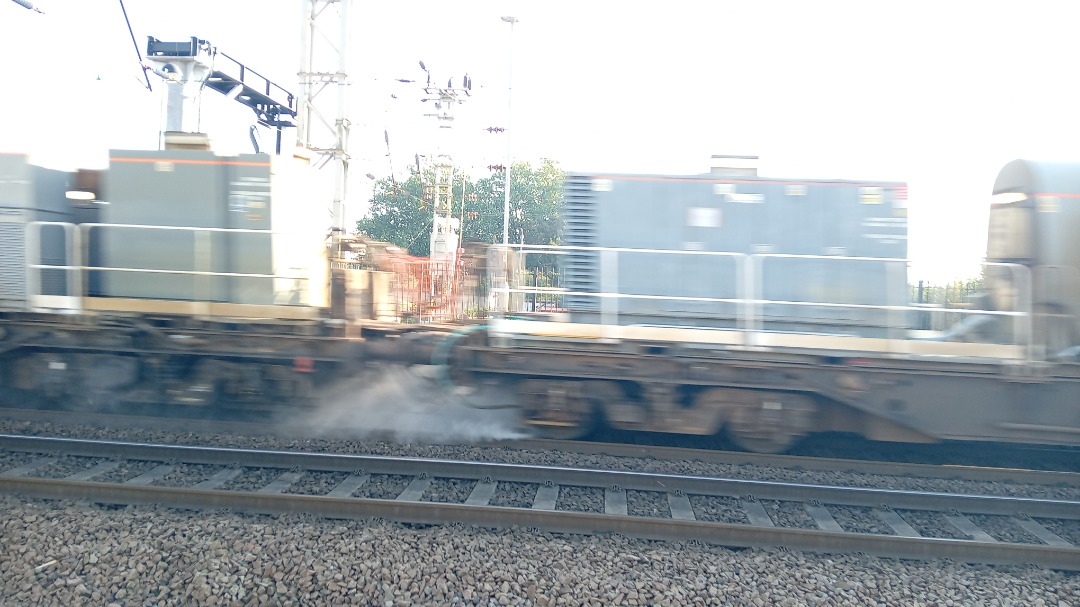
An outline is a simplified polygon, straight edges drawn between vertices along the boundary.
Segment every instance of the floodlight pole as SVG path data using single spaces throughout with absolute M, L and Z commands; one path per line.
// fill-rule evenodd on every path
M 512 16 L 502 16 L 501 20 L 510 24 L 509 59 L 508 75 L 507 122 L 505 176 L 504 197 L 503 232 L 503 246 L 505 250 L 509 244 L 508 236 L 509 232 L 510 204 L 511 174 L 511 139 L 512 89 L 513 45 L 513 34 L 514 24 L 519 20 Z

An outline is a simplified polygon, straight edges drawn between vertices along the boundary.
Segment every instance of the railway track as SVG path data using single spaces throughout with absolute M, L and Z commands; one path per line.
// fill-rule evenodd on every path
M 865 553 L 879 556 L 918 559 L 946 558 L 967 562 L 1002 564 L 1034 564 L 1055 569 L 1080 570 L 1080 501 L 873 489 L 681 475 L 429 459 L 212 448 L 0 435 L 0 490 L 38 498 L 83 499 L 112 504 L 152 504 L 191 509 L 221 509 L 272 514 L 301 512 L 328 518 L 384 518 L 406 523 L 431 524 L 463 523 L 498 528 L 517 526 L 566 533 L 615 533 L 657 540 L 693 540 L 733 547 L 783 546 L 795 550 L 831 553 Z
M 858 460 L 797 455 L 775 455 L 717 450 L 659 446 L 542 439 L 525 439 L 512 441 L 500 441 L 490 445 L 527 450 L 552 450 L 589 455 L 605 455 L 615 457 L 631 457 L 672 461 L 694 461 L 714 464 L 741 465 L 827 472 L 842 472 L 923 478 L 1053 485 L 1080 487 L 1080 473 L 995 467 L 956 465 L 941 465 L 869 460 Z
M 939 478 L 976 481 L 1005 482 L 1080 487 L 1080 473 L 1013 468 L 964 465 L 938 465 L 864 459 L 851 459 L 796 455 L 772 455 L 709 449 L 674 447 L 657 445 L 529 438 L 482 443 L 478 446 L 528 451 L 557 452 L 670 461 L 767 467 L 828 472 L 843 472 L 917 478 Z M 325 427 L 305 426 L 304 420 L 248 421 L 178 418 L 107 413 L 40 410 L 16 408 L 0 408 L 0 419 L 19 422 L 46 423 L 69 426 L 76 425 L 105 428 L 132 428 L 188 434 L 230 434 L 238 436 L 272 436 L 289 439 L 341 439 L 345 437 L 326 434 Z M 365 440 L 378 440 L 380 436 L 364 436 Z M 1057 460 L 1044 463 L 1067 459 L 1066 454 L 1059 454 Z M 386 436 L 387 441 L 393 442 L 393 436 Z

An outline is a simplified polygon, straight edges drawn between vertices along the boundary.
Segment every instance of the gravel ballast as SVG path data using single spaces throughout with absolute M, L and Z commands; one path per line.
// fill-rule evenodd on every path
M 28 500 L 5 495 L 1 497 L 0 582 L 7 604 L 20 605 L 439 605 L 605 606 L 610 605 L 926 605 L 1036 605 L 1069 606 L 1080 604 L 1080 576 L 1033 568 L 971 566 L 944 562 L 913 562 L 857 556 L 828 556 L 772 550 L 734 550 L 691 543 L 658 543 L 615 537 L 560 536 L 523 530 L 491 531 L 461 526 L 410 526 L 378 521 L 325 521 L 296 516 L 275 517 L 178 511 L 153 507 L 103 508 L 84 503 Z
M 0 586 L 5 605 L 433 605 L 605 606 L 610 605 L 934 605 L 1040 605 L 1080 607 L 1080 575 L 1033 568 L 974 566 L 942 562 L 903 561 L 855 555 L 834 556 L 773 550 L 735 550 L 692 543 L 649 542 L 614 536 L 565 536 L 526 530 L 494 531 L 470 527 L 405 525 L 376 520 L 341 522 L 295 516 L 273 517 L 220 512 L 192 512 L 153 507 L 106 508 L 81 502 L 42 501 L 0 495 Z M 1079 491 L 1067 487 L 936 480 L 520 450 L 469 445 L 398 444 L 376 441 L 191 434 L 136 428 L 106 428 L 0 421 L 2 433 L 176 444 L 423 457 L 655 472 L 903 489 L 931 489 L 978 494 L 1080 499 Z M 559 509 L 603 511 L 603 489 L 566 488 L 559 494 Z M 889 535 L 893 532 L 867 509 L 848 508 L 835 511 L 843 527 Z M 375 474 L 354 495 L 392 499 L 410 482 L 408 477 Z M 501 482 L 491 505 L 530 507 L 537 484 Z M 766 501 L 767 511 L 779 525 L 813 527 L 799 505 Z M 697 505 L 704 520 L 744 519 L 734 499 L 710 499 Z M 631 516 L 649 514 L 664 507 L 661 495 L 632 491 L 626 493 Z M 307 474 L 287 491 L 318 494 L 334 484 L 342 474 Z M 466 485 L 434 478 L 430 500 L 457 502 L 468 496 Z M 202 479 L 212 470 L 184 465 L 159 482 L 186 486 Z M 0 464 L 10 467 L 41 457 L 0 453 Z M 253 486 L 272 481 L 284 471 L 266 469 L 252 482 Z M 1045 523 L 1065 538 L 1078 542 L 1074 528 Z M 937 521 L 919 521 L 921 526 L 940 525 L 932 535 L 953 535 Z
M 664 473 L 755 480 L 831 485 L 869 488 L 1071 500 L 1080 501 L 1080 488 L 1058 485 L 1035 485 L 1004 482 L 965 481 L 953 479 L 931 479 L 856 473 L 785 469 L 765 466 L 721 464 L 696 461 L 680 461 L 516 449 L 465 444 L 402 444 L 384 441 L 319 438 L 293 439 L 268 435 L 239 436 L 235 435 L 182 433 L 140 428 L 107 428 L 0 420 L 0 433 L 170 444 L 370 455 L 402 456 L 460 460 Z M 34 457 L 7 456 L 17 463 L 25 463 Z M 1 466 L 6 454 L 0 453 Z

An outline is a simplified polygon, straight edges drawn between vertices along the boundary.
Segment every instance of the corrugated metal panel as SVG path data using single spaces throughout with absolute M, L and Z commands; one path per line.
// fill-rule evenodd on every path
M 569 246 L 588 247 L 597 246 L 598 236 L 598 211 L 593 190 L 593 179 L 587 176 L 568 175 L 564 185 L 563 226 L 562 244 Z M 598 254 L 594 252 L 572 251 L 560 258 L 564 287 L 571 291 L 596 292 L 600 291 L 598 279 Z M 594 311 L 599 309 L 599 302 L 596 298 L 568 296 L 565 304 L 572 310 Z
M 0 306 L 13 304 L 20 308 L 25 303 L 26 297 L 25 240 L 25 224 L 22 220 L 23 211 L 10 209 L 0 209 Z
M 31 165 L 25 155 L 0 154 L 0 306 L 21 308 L 26 306 L 28 293 L 25 243 L 28 223 L 35 221 L 70 222 L 70 204 L 65 195 L 71 175 L 65 172 Z M 39 256 L 43 263 L 60 265 L 65 263 L 65 241 L 63 228 L 52 226 L 41 229 Z M 67 279 L 63 270 L 47 270 L 40 273 L 43 294 L 64 294 Z

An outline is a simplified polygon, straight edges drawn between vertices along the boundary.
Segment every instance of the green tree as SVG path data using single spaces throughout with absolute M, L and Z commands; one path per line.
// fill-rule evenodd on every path
M 412 255 L 425 256 L 429 253 L 433 210 L 431 200 L 425 199 L 419 176 L 414 173 L 404 182 L 385 179 L 377 181 L 368 215 L 357 223 L 357 230 L 375 239 L 390 242 L 407 249 Z M 544 159 L 536 169 L 526 162 L 514 163 L 511 172 L 511 185 L 509 242 L 548 245 L 557 243 L 559 226 L 558 209 L 562 194 L 563 172 L 554 161 Z M 504 175 L 496 173 L 476 180 L 457 178 L 454 185 L 454 216 L 462 220 L 462 239 L 491 244 L 501 243 L 504 202 Z M 530 256 L 528 262 L 530 266 L 545 262 L 538 256 Z M 432 184 L 434 175 L 426 174 L 424 184 Z
M 914 303 L 922 303 L 942 305 L 946 307 L 955 307 L 969 304 L 972 297 L 984 292 L 987 279 L 986 270 L 984 266 L 978 278 L 956 279 L 944 285 L 934 285 L 921 281 L 917 284 L 909 284 L 910 301 Z

